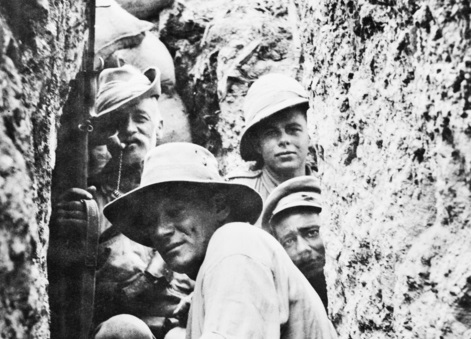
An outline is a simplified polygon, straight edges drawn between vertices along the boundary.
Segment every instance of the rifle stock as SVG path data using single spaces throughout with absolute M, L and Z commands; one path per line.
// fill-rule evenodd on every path
M 59 334 L 61 338 L 69 338 L 88 339 L 92 330 L 95 287 L 95 276 L 99 231 L 99 212 L 95 201 L 84 201 L 87 214 L 87 227 L 84 242 L 86 247 L 80 249 L 80 255 L 83 259 L 80 266 L 62 276 L 60 282 L 61 300 L 65 303 L 60 316 L 60 327 Z M 88 0 L 87 7 L 88 42 L 84 50 L 81 70 L 74 81 L 72 104 L 70 108 L 73 112 L 71 116 L 70 129 L 70 150 L 73 154 L 67 167 L 67 186 L 87 189 L 89 156 L 89 134 L 93 129 L 91 121 L 95 114 L 96 74 L 94 67 L 95 19 L 95 11 L 96 5 L 95 0 Z
M 80 321 L 80 330 L 79 339 L 88 339 L 92 330 L 95 292 L 95 280 L 98 249 L 99 227 L 99 213 L 97 205 L 95 201 L 84 201 L 84 205 L 87 213 L 87 224 L 83 265 L 81 273 L 80 312 L 79 323 Z M 88 170 L 88 134 L 94 129 L 90 121 L 95 115 L 96 73 L 94 69 L 94 63 L 95 55 L 94 51 L 95 39 L 95 22 L 96 0 L 89 0 L 88 7 L 88 26 L 89 32 L 88 45 L 85 51 L 84 68 L 81 74 L 81 80 L 80 82 L 83 87 L 80 92 L 83 94 L 83 99 L 84 105 L 82 111 L 82 120 L 78 127 L 84 137 L 81 143 L 81 153 L 77 156 L 82 157 L 82 166 L 80 166 L 80 173 L 77 173 L 78 187 L 87 188 Z
M 98 211 L 95 201 L 91 201 L 83 204 L 87 207 L 88 223 L 86 239 L 82 243 L 86 244 L 85 248 L 76 247 L 79 245 L 68 246 L 64 244 L 67 240 L 58 235 L 55 219 L 51 219 L 51 227 L 48 266 L 50 284 L 51 324 L 51 339 L 76 338 L 87 339 L 91 329 L 93 313 L 94 283 L 98 242 Z M 53 175 L 52 188 L 52 205 L 56 206 L 58 196 L 69 188 L 87 188 L 88 170 L 89 161 L 88 154 L 89 134 L 92 129 L 91 119 L 95 114 L 96 73 L 94 69 L 95 17 L 96 0 L 88 0 L 87 4 L 87 25 L 89 29 L 88 42 L 84 50 L 81 70 L 71 82 L 69 96 L 65 104 L 61 118 L 61 127 L 58 132 L 58 146 L 56 152 L 57 160 Z M 80 258 L 80 263 L 73 266 L 63 265 L 62 261 L 69 262 L 68 258 Z

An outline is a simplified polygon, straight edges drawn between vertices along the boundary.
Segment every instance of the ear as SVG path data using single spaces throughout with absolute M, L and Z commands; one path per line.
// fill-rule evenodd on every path
M 255 135 L 251 138 L 250 142 L 252 145 L 253 150 L 258 154 L 261 155 L 261 153 L 260 138 L 257 136 L 259 135 Z
M 269 227 L 267 231 L 278 241 L 280 241 L 280 240 L 276 231 L 275 225 L 274 225 L 271 220 L 269 223 Z
M 216 216 L 218 221 L 221 223 L 225 222 L 229 217 L 231 210 L 231 209 L 227 201 L 226 196 L 224 193 L 218 192 L 213 195 L 212 199 L 212 202 L 213 210 Z
M 163 120 L 161 119 L 157 122 L 156 127 L 156 134 L 157 144 L 160 144 L 161 139 L 162 140 L 164 132 L 163 127 Z
M 155 100 L 155 109 L 152 116 L 152 119 L 155 125 L 156 145 L 159 145 L 161 140 L 162 140 L 164 132 L 163 129 L 164 125 L 162 117 L 159 106 L 157 100 Z

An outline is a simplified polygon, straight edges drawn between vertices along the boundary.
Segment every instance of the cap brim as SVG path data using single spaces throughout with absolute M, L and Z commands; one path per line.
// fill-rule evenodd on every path
M 258 114 L 257 115 L 256 119 L 252 120 L 250 124 L 246 126 L 242 133 L 240 145 L 240 154 L 243 160 L 248 161 L 253 161 L 257 159 L 257 153 L 253 147 L 253 142 L 248 138 L 251 134 L 251 130 L 258 124 L 269 117 L 274 115 L 288 108 L 297 106 L 305 104 L 308 108 L 309 104 L 309 100 L 306 98 L 299 97 L 293 99 L 282 102 L 277 105 L 271 106 L 266 110 Z
M 159 198 L 159 191 L 162 191 L 164 185 L 171 185 L 179 183 L 184 183 L 203 190 L 211 186 L 222 192 L 225 192 L 231 211 L 232 221 L 247 222 L 252 224 L 257 221 L 263 208 L 263 203 L 259 194 L 249 187 L 245 185 L 229 182 L 199 181 L 169 181 L 152 184 L 144 187 L 139 187 L 131 191 L 106 205 L 103 211 L 105 217 L 125 235 L 132 240 L 149 247 L 154 247 L 149 236 L 149 226 L 143 226 L 141 220 L 142 220 L 140 210 L 150 208 Z M 147 193 L 151 191 L 156 193 L 154 200 L 149 201 Z
M 322 206 L 319 200 L 309 201 L 297 200 L 292 203 L 283 205 L 282 209 L 277 207 L 281 199 L 290 195 L 300 192 L 313 192 L 321 195 L 321 190 L 316 178 L 311 176 L 300 176 L 288 180 L 276 187 L 273 191 L 267 198 L 265 201 L 264 209 L 262 213 L 262 228 L 271 233 L 270 221 L 273 215 L 287 209 L 302 206 L 307 206 L 317 208 L 322 210 Z
M 272 213 L 268 221 L 269 221 L 276 215 L 284 211 L 291 209 L 291 208 L 304 207 L 314 208 L 320 212 L 322 211 L 322 207 L 319 203 L 307 202 L 295 202 L 288 204 L 284 205 L 280 208 L 275 208 Z
M 151 97 L 154 96 L 159 97 L 161 93 L 160 78 L 160 71 L 155 68 L 149 68 L 142 73 L 152 82 L 147 89 L 139 93 L 138 93 L 131 97 L 117 103 L 98 113 L 95 118 L 98 119 L 111 112 L 114 111 L 123 106 L 130 103 L 139 98 Z

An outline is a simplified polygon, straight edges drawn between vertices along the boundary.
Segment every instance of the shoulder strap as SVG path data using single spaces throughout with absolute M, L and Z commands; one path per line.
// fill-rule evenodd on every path
M 99 213 L 97 203 L 93 200 L 82 200 L 86 208 L 87 218 L 87 228 L 83 274 L 82 275 L 82 291 L 80 305 L 80 320 L 81 324 L 80 329 L 80 339 L 88 339 L 92 328 L 95 291 L 95 284 L 97 260 L 99 232 Z

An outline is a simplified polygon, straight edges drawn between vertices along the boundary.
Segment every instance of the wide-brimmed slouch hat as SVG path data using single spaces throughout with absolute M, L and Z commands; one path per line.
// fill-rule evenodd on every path
M 160 197 L 158 193 L 165 190 L 170 185 L 181 184 L 199 190 L 213 190 L 224 193 L 231 210 L 231 221 L 255 223 L 260 215 L 263 205 L 260 195 L 253 189 L 245 185 L 226 181 L 220 176 L 216 159 L 209 151 L 202 147 L 191 143 L 180 142 L 162 144 L 151 150 L 145 160 L 140 186 L 106 205 L 104 209 L 104 216 L 125 235 L 132 240 L 147 246 L 152 246 L 147 230 L 143 227 L 139 216 L 140 210 L 151 208 Z M 147 197 L 149 191 L 155 193 L 151 202 Z
M 116 68 L 110 68 L 103 70 L 100 74 L 98 84 L 98 91 L 96 99 L 96 103 L 97 119 L 109 113 L 138 98 L 153 97 L 151 96 L 159 97 L 161 93 L 160 76 L 160 71 L 156 68 L 149 68 L 142 73 L 136 68 L 130 65 L 126 65 Z
M 320 212 L 322 210 L 321 191 L 318 178 L 311 176 L 300 176 L 288 180 L 277 186 L 267 198 L 264 209 L 262 213 L 262 228 L 272 233 L 270 222 L 273 217 L 281 212 L 291 208 L 300 207 L 311 207 Z
M 257 154 L 250 139 L 252 128 L 263 120 L 287 108 L 301 105 L 305 106 L 307 112 L 309 104 L 308 94 L 300 83 L 294 79 L 284 74 L 273 73 L 262 76 L 252 84 L 245 98 L 243 109 L 246 126 L 242 133 L 240 148 L 240 153 L 242 158 L 247 161 L 257 160 Z

